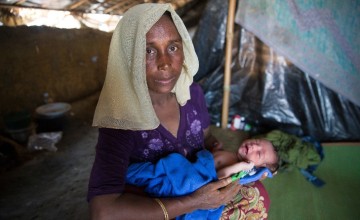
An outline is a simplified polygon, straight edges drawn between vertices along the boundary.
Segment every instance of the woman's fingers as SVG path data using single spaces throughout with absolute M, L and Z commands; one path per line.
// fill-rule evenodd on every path
M 217 189 L 220 194 L 220 195 L 217 196 L 222 199 L 222 204 L 224 204 L 228 202 L 237 194 L 240 189 L 241 185 L 236 181 L 232 182 L 231 177 L 229 178 L 227 178 L 220 181 L 218 181 L 220 187 L 218 188 Z
M 225 188 L 220 189 L 220 194 L 222 195 L 218 196 L 222 198 L 222 204 L 225 204 L 231 201 L 236 195 L 239 191 L 241 186 L 238 182 L 239 181 L 235 181 L 233 182 L 225 187 Z
M 229 178 L 225 178 L 220 180 L 216 182 L 214 182 L 214 187 L 217 189 L 223 188 L 230 184 L 232 182 L 231 177 L 227 177 Z
M 192 195 L 200 209 L 204 209 L 215 208 L 227 203 L 233 199 L 234 197 L 238 192 L 240 188 L 240 185 L 236 182 L 232 183 L 231 178 L 226 178 L 224 179 L 210 183 L 202 187 L 198 190 Z

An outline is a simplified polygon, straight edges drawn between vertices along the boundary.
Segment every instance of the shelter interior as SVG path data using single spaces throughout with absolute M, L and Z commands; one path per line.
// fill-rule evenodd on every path
M 88 219 L 87 206 L 85 199 L 88 176 L 94 156 L 94 148 L 97 138 L 97 130 L 91 127 L 93 114 L 105 79 L 108 52 L 112 31 L 122 14 L 134 5 L 147 2 L 171 3 L 182 18 L 194 39 L 197 48 L 205 48 L 209 51 L 199 51 L 199 59 L 204 65 L 196 79 L 203 86 L 209 106 L 213 129 L 227 141 L 232 142 L 235 134 L 238 141 L 254 133 L 276 128 L 298 135 L 311 135 L 323 142 L 347 143 L 345 145 L 360 146 L 360 109 L 356 99 L 347 100 L 346 95 L 329 88 L 296 66 L 296 61 L 280 54 L 252 32 L 248 31 L 239 24 L 234 27 L 232 72 L 229 116 L 226 123 L 231 124 L 235 116 L 240 114 L 247 120 L 242 128 L 235 133 L 229 129 L 219 130 L 216 126 L 220 123 L 223 92 L 225 45 L 226 41 L 227 3 L 217 0 L 68 0 L 0 0 L 0 87 L 0 184 L 3 189 L 0 195 L 0 219 Z M 61 12 L 77 21 L 77 28 L 62 28 L 51 26 L 29 26 L 40 20 L 34 18 L 46 13 L 45 21 L 49 24 L 50 12 Z M 62 131 L 60 139 L 54 141 L 48 149 L 29 149 L 30 136 L 38 134 L 43 131 Z M 39 108 L 48 103 L 66 103 L 64 114 L 44 116 Z M 276 86 L 282 87 L 281 93 L 271 93 Z M 350 215 L 360 217 L 360 213 L 354 209 Z M 360 94 L 358 87 L 350 93 Z M 205 38 L 198 33 L 205 32 Z

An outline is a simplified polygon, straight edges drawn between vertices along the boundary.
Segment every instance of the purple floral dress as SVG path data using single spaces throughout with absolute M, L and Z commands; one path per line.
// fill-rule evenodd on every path
M 201 88 L 198 84 L 194 83 L 190 86 L 191 98 L 185 105 L 180 107 L 180 120 L 177 137 L 174 136 L 161 125 L 157 128 L 153 130 L 147 130 L 137 131 L 114 129 L 104 128 L 100 128 L 98 142 L 96 148 L 96 154 L 89 182 L 88 196 L 88 200 L 97 195 L 113 193 L 119 193 L 124 192 L 127 167 L 130 163 L 139 162 L 155 162 L 161 158 L 171 153 L 176 152 L 181 154 L 191 160 L 199 150 L 204 149 L 204 135 L 203 130 L 210 125 L 209 117 L 205 101 Z

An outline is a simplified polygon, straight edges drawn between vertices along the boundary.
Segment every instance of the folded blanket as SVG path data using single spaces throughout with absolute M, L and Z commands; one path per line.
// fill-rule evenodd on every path
M 217 177 L 212 154 L 206 150 L 202 150 L 197 153 L 197 159 L 193 164 L 183 156 L 177 153 L 173 153 L 161 159 L 155 164 L 149 162 L 137 163 L 131 164 L 128 169 L 126 180 L 128 184 L 144 187 L 147 193 L 154 197 L 173 197 L 186 195 L 191 193 L 207 183 L 217 180 Z M 219 219 L 223 210 L 224 206 L 222 206 L 216 209 L 206 210 L 197 210 L 191 213 L 188 213 L 177 217 L 177 219 Z

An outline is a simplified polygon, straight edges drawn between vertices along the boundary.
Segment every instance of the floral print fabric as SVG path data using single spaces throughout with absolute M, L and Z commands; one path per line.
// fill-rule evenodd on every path
M 223 213 L 220 219 L 223 220 L 263 220 L 267 219 L 270 202 L 268 194 L 261 182 L 257 181 L 257 182 L 246 185 L 244 185 L 236 196 L 233 201 L 226 205 L 223 211 Z

